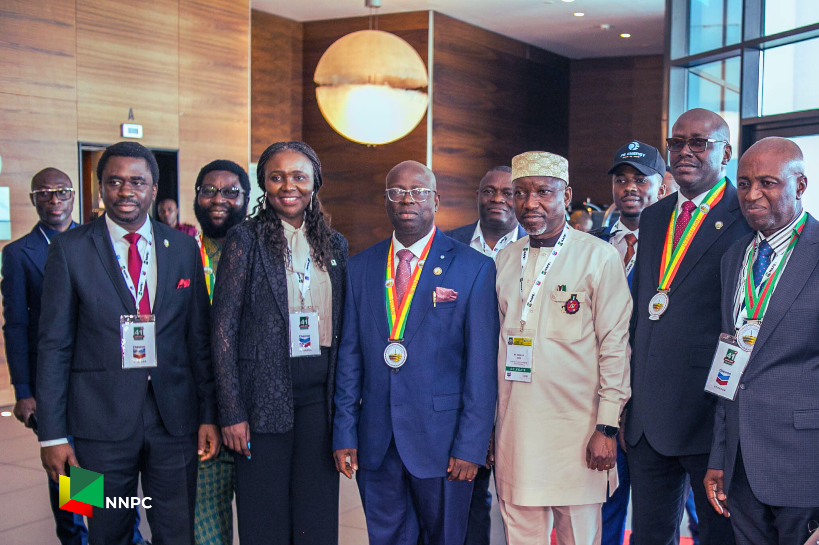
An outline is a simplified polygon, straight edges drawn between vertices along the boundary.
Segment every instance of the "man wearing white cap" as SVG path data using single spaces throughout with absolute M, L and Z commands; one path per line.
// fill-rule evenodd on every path
M 601 541 L 601 505 L 606 499 L 607 486 L 617 487 L 616 440 L 621 409 L 630 396 L 628 334 L 631 300 L 620 256 L 614 247 L 590 235 L 568 228 L 564 209 L 571 200 L 567 159 L 547 152 L 529 152 L 514 157 L 512 164 L 516 217 L 529 235 L 502 249 L 497 259 L 497 289 L 501 319 L 498 410 L 495 442 L 496 486 L 509 545 L 548 545 L 553 526 L 560 545 L 595 545 Z

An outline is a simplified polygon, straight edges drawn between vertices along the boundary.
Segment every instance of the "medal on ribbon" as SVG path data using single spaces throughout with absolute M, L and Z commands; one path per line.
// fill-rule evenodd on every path
M 395 285 L 393 259 L 393 245 L 391 241 L 387 259 L 385 285 L 385 289 L 388 323 L 390 334 L 389 338 L 390 342 L 384 353 L 385 364 L 396 370 L 403 366 L 407 359 L 407 350 L 401 343 L 410 309 L 424 264 L 438 228 L 433 228 L 433 232 L 422 252 L 411 276 L 402 300 L 398 301 Z
M 706 195 L 701 205 L 696 209 L 688 223 L 676 247 L 674 245 L 674 235 L 677 217 L 677 210 L 672 214 L 666 234 L 666 238 L 661 259 L 660 274 L 658 292 L 649 302 L 649 319 L 657 321 L 667 309 L 670 301 L 669 296 L 670 287 L 677 273 L 681 263 L 707 214 L 723 197 L 727 181 L 724 177 Z

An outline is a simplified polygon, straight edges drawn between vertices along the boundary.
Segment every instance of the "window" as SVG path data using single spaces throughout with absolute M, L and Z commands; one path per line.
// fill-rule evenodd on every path
M 762 92 L 761 115 L 765 116 L 804 110 L 819 108 L 819 72 L 813 68 L 819 55 L 819 38 L 818 38 L 762 51 Z M 818 9 L 819 9 L 819 0 L 814 0 Z
M 764 23 L 764 31 L 765 35 L 770 35 L 819 22 L 819 1 L 815 0 L 765 0 Z
M 808 180 L 808 187 L 803 196 L 803 207 L 815 217 L 819 216 L 819 134 L 814 135 L 798 136 L 789 138 L 793 141 L 801 148 L 804 158 L 805 168 L 805 175 Z
M 741 39 L 742 0 L 690 0 L 689 11 L 689 21 L 688 54 L 691 55 L 720 48 L 729 45 L 739 43 Z

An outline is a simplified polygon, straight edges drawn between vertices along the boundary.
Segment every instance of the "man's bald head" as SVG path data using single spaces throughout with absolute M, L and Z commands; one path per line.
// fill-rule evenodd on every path
M 789 139 L 778 137 L 769 137 L 756 142 L 745 153 L 739 161 L 737 187 L 738 197 L 743 214 L 751 227 L 767 236 L 772 234 L 786 226 L 802 213 L 801 198 L 807 186 L 807 179 L 804 174 L 804 159 L 800 147 Z
M 712 138 L 719 138 L 730 142 L 730 130 L 726 121 L 719 115 L 709 110 L 701 108 L 694 108 L 683 113 L 674 124 L 672 131 L 672 135 L 679 124 L 693 124 L 699 127 L 704 134 L 708 134 Z
M 386 178 L 386 186 L 391 188 L 391 182 L 398 178 L 409 177 L 414 178 L 416 182 L 423 183 L 423 185 L 419 185 L 414 187 L 425 187 L 434 191 L 437 190 L 437 183 L 433 172 L 424 165 L 416 161 L 408 160 L 400 163 L 391 169 Z
M 47 167 L 38 172 L 32 177 L 31 184 L 31 190 L 34 191 L 42 188 L 49 184 L 54 184 L 59 182 L 63 187 L 72 187 L 72 183 L 67 174 L 60 170 L 52 167 Z
M 716 185 L 725 176 L 725 169 L 732 156 L 732 150 L 729 142 L 730 132 L 724 119 L 716 113 L 697 107 L 682 114 L 673 125 L 670 149 L 670 167 L 684 197 L 691 199 L 706 192 Z M 682 142 L 682 147 L 673 144 Z

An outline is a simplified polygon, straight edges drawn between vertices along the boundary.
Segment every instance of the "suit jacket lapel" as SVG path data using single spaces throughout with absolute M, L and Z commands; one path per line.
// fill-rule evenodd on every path
M 165 242 L 166 240 L 161 230 L 163 226 L 161 226 L 151 219 L 153 231 L 153 250 L 155 251 L 157 266 L 157 284 L 152 313 L 157 315 L 164 292 L 168 289 L 171 282 L 169 275 L 170 246 L 166 247 Z
M 336 265 L 330 264 L 327 271 L 330 279 L 333 297 L 332 300 L 342 300 L 334 295 L 344 293 L 346 286 L 344 285 L 340 268 L 337 264 L 342 261 L 342 256 L 338 254 L 333 247 L 333 255 Z M 333 334 L 337 335 L 337 325 L 341 323 L 343 309 L 341 305 L 333 304 L 331 309 L 332 314 Z
M 266 272 L 272 293 L 283 318 L 288 324 L 289 316 L 289 310 L 286 273 L 283 256 L 274 256 L 263 239 L 259 239 L 261 261 Z
M 436 230 L 435 236 L 421 274 L 408 316 L 404 334 L 405 345 L 410 342 L 422 323 L 424 317 L 432 305 L 432 293 L 440 286 L 453 259 L 453 242 L 441 232 Z M 441 268 L 441 273 L 437 275 L 433 273 L 436 268 Z
M 44 273 L 44 268 L 48 252 L 48 243 L 39 228 L 38 223 L 26 238 L 26 243 L 23 249 L 25 253 L 33 263 L 42 276 Z
M 677 202 L 676 192 L 671 196 L 667 197 L 652 205 L 658 207 L 661 211 L 660 215 L 661 223 L 657 226 L 656 230 L 651 230 L 649 235 L 648 229 L 640 229 L 639 245 L 646 244 L 646 249 L 649 253 L 644 255 L 652 256 L 649 260 L 651 267 L 651 277 L 659 284 L 660 267 L 661 263 L 667 229 L 669 223 Z
M 734 298 L 740 273 L 743 265 L 743 258 L 747 247 L 755 236 L 755 232 L 744 237 L 736 243 L 726 252 L 725 257 L 724 277 L 722 279 L 721 304 L 721 308 L 728 312 L 723 312 L 723 327 L 724 333 L 733 333 L 735 328 L 734 323 L 735 319 L 734 308 L 735 305 Z
M 124 280 L 112 246 L 110 235 L 106 224 L 105 215 L 97 219 L 92 236 L 93 241 L 103 266 L 122 301 L 130 314 L 137 314 L 136 306 Z
M 722 199 L 711 210 L 706 216 L 681 263 L 677 273 L 671 285 L 672 294 L 675 287 L 679 285 L 693 269 L 708 249 L 715 243 L 718 238 L 724 234 L 736 219 L 739 208 L 735 187 L 728 180 Z M 715 228 L 715 224 L 718 220 L 724 225 L 719 229 Z
M 389 340 L 389 330 L 385 294 L 385 274 L 388 254 L 390 250 L 390 246 L 391 238 L 378 244 L 370 254 L 367 267 L 367 277 L 366 281 L 367 291 L 364 296 L 368 299 L 370 308 L 376 323 L 378 331 L 386 344 Z
M 809 215 L 803 231 L 781 276 L 765 313 L 759 335 L 754 345 L 752 357 L 757 353 L 768 339 L 779 323 L 789 310 L 811 276 L 819 261 L 819 222 Z

